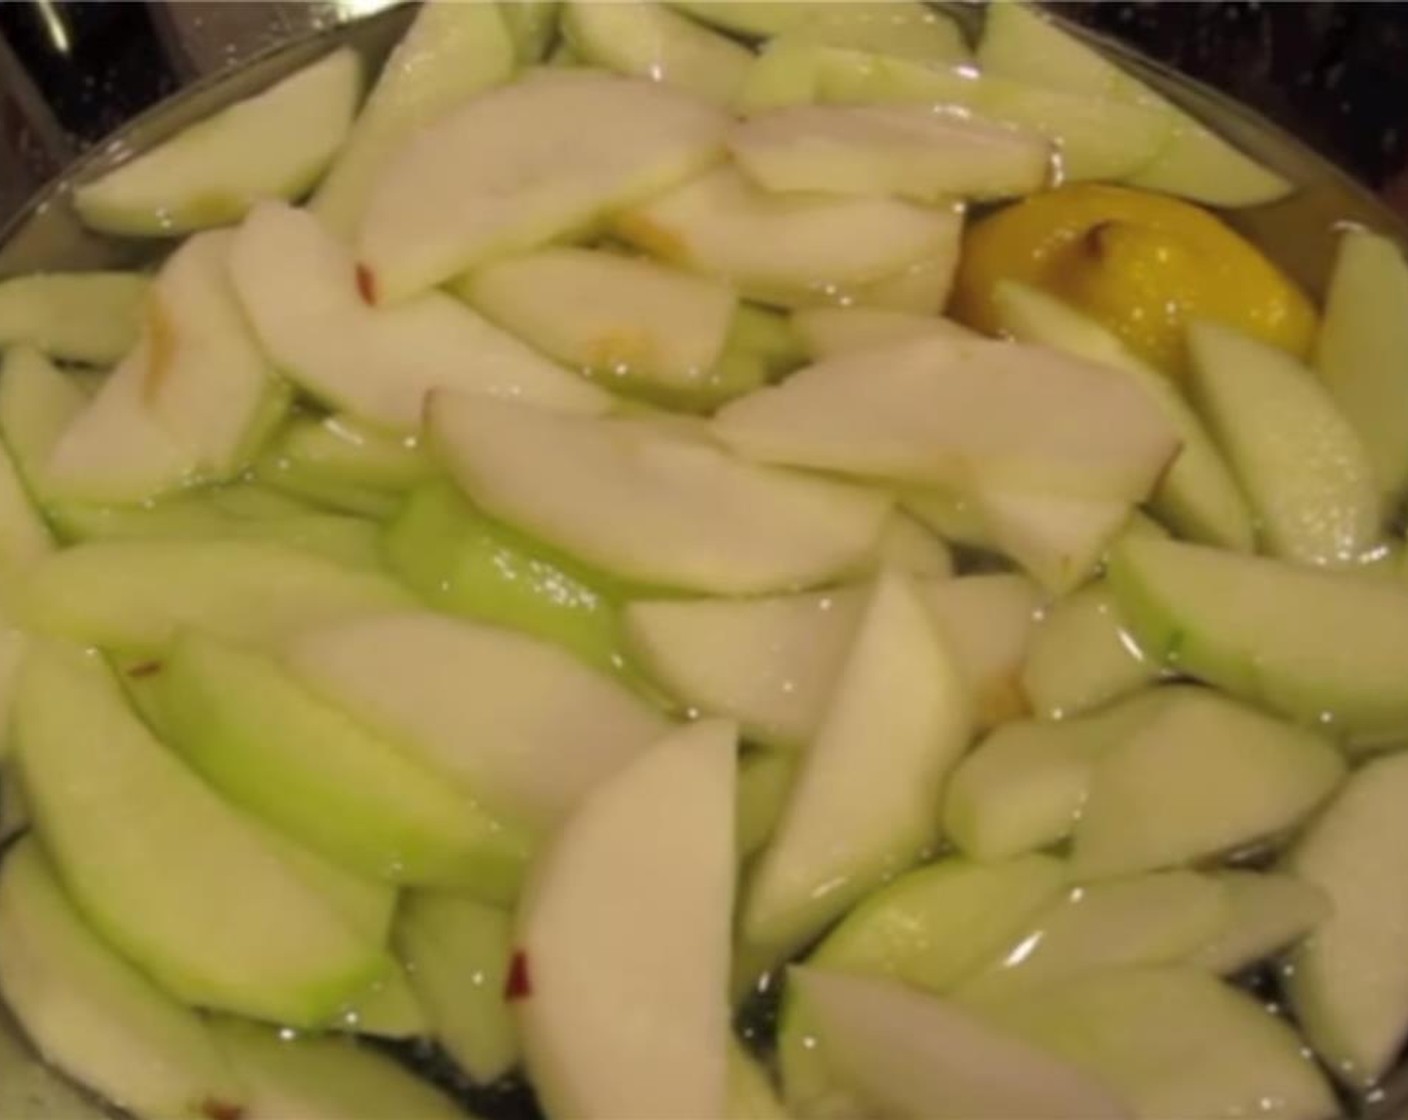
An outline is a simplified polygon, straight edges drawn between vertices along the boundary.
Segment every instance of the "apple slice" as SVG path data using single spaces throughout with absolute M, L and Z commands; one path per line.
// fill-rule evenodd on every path
M 4 577 L 0 587 L 0 602 L 4 608 L 0 615 L 13 613 L 20 605 L 12 588 L 21 576 L 54 550 L 55 544 L 49 527 L 32 502 L 13 457 L 0 444 L 0 572 Z
M 736 839 L 740 862 L 749 860 L 764 847 L 773 834 L 789 795 L 795 774 L 796 760 L 786 754 L 762 749 L 745 753 L 739 762 L 736 820 Z
M 368 307 L 380 300 L 380 291 L 348 254 L 308 213 L 271 202 L 257 207 L 237 234 L 231 258 L 231 272 L 237 292 L 262 343 L 279 369 L 311 394 L 376 425 L 407 433 L 418 428 L 428 392 L 445 387 L 503 396 L 566 409 L 597 412 L 609 406 L 611 396 L 551 362 L 445 293 L 431 292 L 391 308 Z
M 1253 535 L 1251 512 L 1235 478 L 1195 412 L 1167 376 L 1141 362 L 1110 332 L 1061 301 L 1037 289 L 1006 280 L 995 288 L 994 298 L 1002 331 L 1018 341 L 1047 346 L 1127 374 L 1177 431 L 1183 446 L 1160 480 L 1151 498 L 1151 508 L 1175 529 L 1197 541 L 1242 551 L 1252 551 Z
M 487 513 L 601 570 L 632 582 L 717 594 L 761 593 L 824 582 L 860 564 L 874 546 L 890 503 L 878 493 L 737 460 L 709 442 L 620 419 L 584 418 L 461 394 L 434 393 L 426 417 L 431 449 L 471 500 Z
M 707 390 L 710 376 L 723 351 L 738 300 L 725 284 L 682 273 L 647 260 L 607 252 L 565 248 L 552 248 L 490 264 L 470 276 L 457 290 L 488 318 L 569 367 L 588 371 L 604 384 L 635 385 L 688 396 Z M 583 9 L 593 11 L 636 6 L 589 3 Z
M 1327 892 L 1314 884 L 1284 873 L 1223 870 L 1212 873 L 1224 889 L 1228 916 L 1214 935 L 1184 959 L 1187 963 L 1228 977 L 1267 959 L 1311 934 L 1333 914 L 1335 908 Z
M 140 326 L 142 309 L 149 289 L 149 279 L 139 273 L 115 272 L 41 273 L 16 277 L 0 282 L 0 349 L 29 344 L 54 358 L 106 366 L 116 363 L 135 345 Z
M 528 1069 L 549 1113 L 612 1120 L 714 1117 L 723 1115 L 727 1079 L 729 950 L 735 872 L 734 831 L 735 729 L 725 722 L 694 724 L 662 739 L 588 796 L 567 820 L 539 862 L 517 917 L 517 946 L 508 993 L 516 1009 Z
M 465 787 L 493 813 L 540 830 L 555 825 L 588 790 L 627 763 L 670 726 L 664 718 L 611 679 L 587 668 L 560 648 L 507 630 L 463 622 L 428 613 L 408 611 L 374 615 L 297 634 L 285 647 L 289 666 L 313 691 L 345 709 L 372 730 Z
M 920 522 L 899 510 L 894 510 L 883 527 L 877 545 L 875 567 L 888 568 L 911 576 L 933 579 L 945 579 L 953 576 L 953 559 L 951 551 L 941 538 Z
M 1023 1116 L 1070 1120 L 1114 1120 L 1134 1115 L 1128 1106 L 1096 1078 L 988 1025 L 956 1007 L 893 982 L 794 965 L 788 974 L 815 1025 L 816 1043 L 845 1103 L 827 1101 L 825 1115 L 882 1115 L 913 1120 L 1006 1120 Z M 819 1102 L 794 1102 L 805 1111 L 819 1108 Z
M 160 655 L 183 628 L 191 627 L 236 643 L 264 646 L 290 632 L 366 612 L 410 606 L 410 596 L 386 577 L 357 571 L 294 548 L 253 540 L 117 540 L 88 543 L 61 551 L 38 566 L 28 584 L 27 597 L 35 628 L 86 644 L 135 655 Z
M 1310 1044 L 1339 1079 L 1356 1090 L 1371 1090 L 1396 1060 L 1408 1030 L 1408 962 L 1400 951 L 1408 924 L 1408 846 L 1402 839 L 1408 828 L 1401 806 L 1408 793 L 1408 755 L 1399 753 L 1369 763 L 1351 775 L 1338 796 L 1289 853 L 1283 869 L 1328 894 L 1332 910 L 1316 931 L 1291 954 L 1284 979 L 1289 1000 Z
M 1207 974 L 1185 967 L 1107 968 L 971 1007 L 980 1017 L 1103 1080 L 1130 1102 L 1134 1115 L 1142 1118 L 1264 1115 L 1293 1120 L 1320 1120 L 1339 1111 L 1332 1092 L 1289 1025 L 1265 1008 L 1255 996 L 1229 988 Z
M 817 361 L 853 352 L 885 348 L 892 345 L 938 337 L 971 337 L 972 332 L 951 320 L 932 315 L 923 315 L 869 307 L 816 307 L 798 309 L 792 316 L 792 324 L 810 357 Z
M 748 48 L 697 24 L 662 4 L 641 0 L 630 3 L 601 4 L 588 0 L 567 0 L 562 19 L 562 32 L 584 61 L 625 75 L 662 83 L 724 107 L 730 104 L 753 59 Z
M 1117 609 L 1112 591 L 1103 580 L 1096 580 L 1047 606 L 1034 630 L 1022 675 L 1022 687 L 1037 714 L 1047 719 L 1059 720 L 1088 712 L 1155 682 L 1162 674 L 1161 666 L 1148 658 L 1127 631 Z
M 1211 321 L 1196 321 L 1189 326 L 1190 390 L 1225 451 L 1257 517 L 1263 544 L 1272 555 L 1306 564 L 1340 566 L 1354 564 L 1380 541 L 1382 514 L 1379 486 L 1367 451 L 1357 433 L 1313 374 L 1279 349 Z
M 378 945 L 363 938 L 262 839 L 260 833 L 169 754 L 129 708 L 109 670 L 74 647 L 50 643 L 32 649 L 21 677 L 14 718 L 25 790 L 31 801 L 37 832 L 78 908 L 119 950 L 181 1000 L 299 1026 L 316 1026 L 375 977 L 382 964 Z M 133 815 L 132 805 L 161 805 L 161 812 Z
M 284 474 L 293 473 L 323 483 L 358 487 L 401 494 L 436 475 L 435 468 L 415 439 L 397 438 L 346 415 L 334 414 L 320 417 L 294 416 L 277 435 L 266 453 L 280 463 Z
M 66 898 L 36 840 L 26 837 L 7 851 L 0 874 L 0 992 L 32 1043 L 48 1063 L 121 1108 L 144 1115 L 175 1116 L 239 1112 L 246 1102 L 202 1018 L 170 997 L 100 940 Z
M 760 186 L 774 192 L 809 191 L 840 194 L 889 195 L 930 203 L 957 198 L 992 199 L 1032 193 L 1045 185 L 1051 168 L 1052 150 L 1048 141 L 1035 134 L 909 106 L 843 107 L 797 106 L 754 115 L 731 132 L 728 143 L 740 170 Z
M 513 45 L 515 60 L 524 67 L 543 62 L 558 35 L 561 0 L 516 0 L 512 3 L 500 5 L 501 14 Z
M 0 379 L 0 434 L 26 487 L 39 501 L 47 497 L 46 465 L 54 446 L 70 423 L 85 408 L 88 398 L 81 387 L 34 348 L 22 344 L 6 348 Z
M 833 358 L 805 369 L 781 384 L 730 403 L 718 413 L 714 429 L 730 446 L 761 461 L 824 469 L 918 486 L 1020 488 L 1062 497 L 1131 502 L 1143 500 L 1178 449 L 1177 434 L 1144 395 L 1120 376 L 1094 364 L 1045 349 L 1007 342 L 937 338 Z
M 1402 372 L 1408 365 L 1408 266 L 1396 241 L 1365 230 L 1347 230 L 1341 233 L 1315 352 L 1315 364 L 1334 400 L 1364 441 L 1381 489 L 1391 502 L 1403 495 L 1408 484 L 1408 380 Z
M 477 1084 L 488 1085 L 509 1072 L 520 1060 L 520 1044 L 505 992 L 510 973 L 513 922 L 509 912 L 453 894 L 427 891 L 408 892 L 399 907 L 393 938 L 399 955 L 406 962 L 409 978 L 429 1017 L 434 1037 Z
M 1408 584 L 1313 570 L 1269 559 L 1241 556 L 1172 541 L 1126 538 L 1110 557 L 1109 578 L 1119 610 L 1145 653 L 1189 675 L 1306 724 L 1327 726 L 1356 750 L 1394 745 L 1408 732 L 1408 666 Z
M 406 970 L 394 960 L 380 978 L 346 1005 L 333 1027 L 344 1032 L 386 1039 L 419 1039 L 428 1037 L 431 1033 L 426 1013 L 410 984 Z
M 359 232 L 359 256 L 373 277 L 380 298 L 391 304 L 431 287 L 490 258 L 534 248 L 589 225 L 607 211 L 636 203 L 691 176 L 720 158 L 728 116 L 713 107 L 664 86 L 586 71 L 545 73 L 481 95 L 418 132 L 388 164 L 371 195 Z
M 290 1039 L 276 1029 L 227 1017 L 213 1018 L 211 1028 L 222 1052 L 248 1089 L 251 1120 L 346 1120 L 350 1117 L 365 1117 L 369 1120 L 463 1120 L 465 1114 L 452 1100 L 387 1056 L 342 1038 L 309 1036 Z
M 74 189 L 74 206 L 85 223 L 104 232 L 143 236 L 169 236 L 239 221 L 260 198 L 296 198 L 313 186 L 343 142 L 352 123 L 362 83 L 357 53 L 346 47 L 278 82 L 267 90 L 191 126 L 154 149 Z
M 978 484 L 972 494 L 973 508 L 985 527 L 994 549 L 1012 559 L 1047 591 L 1059 595 L 1073 590 L 1093 574 L 1109 546 L 1127 525 L 1131 514 L 1129 502 L 1104 498 L 1070 497 L 1017 487 Z
M 962 216 L 954 209 L 937 209 L 895 199 L 801 194 L 776 196 L 755 186 L 736 169 L 724 166 L 616 215 L 611 229 L 630 243 L 673 264 L 735 283 L 745 297 L 789 307 L 830 301 L 828 294 L 848 291 L 893 274 L 921 260 L 938 260 L 951 272 L 957 261 Z
M 309 206 L 328 229 L 344 239 L 352 237 L 365 211 L 369 193 L 385 165 L 416 131 L 481 91 L 509 80 L 515 67 L 514 46 L 508 28 L 508 12 L 524 4 L 459 3 L 454 0 L 434 0 L 423 7 L 381 69 L 375 85 Z
M 884 9 L 877 9 L 866 0 L 792 0 L 738 4 L 730 0 L 671 0 L 671 6 L 712 25 L 748 36 L 763 37 L 785 34 L 805 41 L 854 47 L 929 62 L 957 62 L 970 58 L 966 42 L 958 25 L 944 14 L 912 0 L 888 0 Z
M 398 883 L 452 885 L 494 898 L 512 898 L 527 857 L 524 842 L 469 800 L 444 786 L 438 775 L 405 757 L 302 689 L 270 659 L 190 632 L 179 639 L 158 676 L 165 735 L 199 773 L 228 798 L 331 858 L 366 876 Z
M 942 782 L 971 736 L 971 703 L 955 661 L 913 585 L 901 575 L 881 574 L 868 601 L 818 731 L 801 763 L 786 807 L 772 841 L 762 853 L 748 889 L 742 916 L 742 936 L 753 951 L 780 959 L 797 950 L 873 886 L 912 863 L 935 837 Z

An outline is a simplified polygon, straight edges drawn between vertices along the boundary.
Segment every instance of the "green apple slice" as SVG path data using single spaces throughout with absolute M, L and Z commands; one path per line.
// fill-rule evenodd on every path
M 671 5 L 708 24 L 753 37 L 766 37 L 785 33 L 804 41 L 870 50 L 926 62 L 959 62 L 970 57 L 966 42 L 957 24 L 943 13 L 910 0 L 888 0 L 882 9 L 868 2 L 840 0 L 735 3 L 730 0 L 671 0 Z
M 597 668 L 618 671 L 624 667 L 618 612 L 611 590 L 572 563 L 484 516 L 448 483 L 439 480 L 413 492 L 385 533 L 384 544 L 388 564 L 400 579 L 438 610 L 510 628 L 562 646 Z
M 1350 422 L 1340 413 L 1327 389 L 1306 368 L 1277 348 L 1211 321 L 1197 321 L 1189 327 L 1190 391 L 1224 449 L 1257 517 L 1263 544 L 1275 556 L 1310 565 L 1350 565 L 1372 550 L 1381 538 L 1382 508 L 1378 484 L 1367 451 Z
M 1143 500 L 1178 449 L 1178 436 L 1158 410 L 1126 379 L 1095 364 L 1041 348 L 1012 343 L 936 338 L 832 358 L 802 371 L 781 384 L 730 403 L 716 417 L 715 430 L 729 445 L 758 460 L 836 471 L 916 486 L 1021 489 L 1063 497 L 1131 502 Z
M 31 650 L 21 678 L 14 717 L 25 790 L 31 800 L 36 830 L 79 909 L 120 951 L 178 997 L 192 1003 L 305 1027 L 319 1024 L 376 975 L 382 964 L 378 946 L 360 935 L 262 840 L 261 833 L 184 768 L 132 712 L 107 668 L 75 647 L 47 644 Z M 160 805 L 162 811 L 133 815 L 132 805 Z
M 712 373 L 725 347 L 737 301 L 729 286 L 643 260 L 613 253 L 563 247 L 549 249 L 487 265 L 461 283 L 458 290 L 488 318 L 569 367 L 589 371 L 601 384 L 653 388 L 685 398 L 710 395 Z M 584 8 L 593 11 L 626 6 L 589 3 Z
M 560 648 L 505 629 L 458 621 L 434 614 L 405 611 L 370 616 L 296 634 L 285 649 L 290 667 L 315 692 L 349 712 L 372 730 L 462 785 L 493 813 L 538 829 L 556 824 L 589 789 L 624 765 L 669 728 L 668 721 L 612 679 L 588 668 Z
M 386 577 L 358 571 L 293 548 L 260 540 L 117 540 L 93 542 L 60 551 L 37 567 L 28 584 L 27 597 L 36 629 L 130 655 L 161 654 L 183 628 L 190 627 L 239 644 L 266 645 L 293 631 L 372 611 L 410 606 L 410 596 Z
M 1166 139 L 1155 156 L 1126 176 L 1130 185 L 1184 196 L 1216 207 L 1255 206 L 1286 196 L 1292 188 L 1287 180 L 1253 160 L 1086 44 L 1052 24 L 1036 5 L 1014 2 L 995 5 L 986 12 L 987 17 L 978 49 L 978 62 L 984 72 L 1071 94 L 1083 94 L 1161 114 L 1168 120 Z
M 49 527 L 32 502 L 14 458 L 0 444 L 0 571 L 4 576 L 4 587 L 0 591 L 0 602 L 4 602 L 7 614 L 16 605 L 9 584 L 54 550 L 54 540 Z
M 1315 364 L 1333 398 L 1363 440 L 1383 492 L 1392 501 L 1403 495 L 1408 484 L 1408 378 L 1403 371 L 1408 368 L 1408 265 L 1397 242 L 1365 230 L 1347 230 L 1342 233 L 1327 292 L 1322 323 L 1316 343 Z
M 279 1031 L 254 1023 L 223 1017 L 212 1020 L 211 1028 L 222 1051 L 249 1092 L 248 1120 L 464 1120 L 465 1114 L 448 1097 L 386 1056 L 342 1038 L 313 1036 L 288 1039 Z
M 991 552 L 996 551 L 996 546 L 986 525 L 979 514 L 973 499 L 953 488 L 929 488 L 902 488 L 899 495 L 901 508 L 946 540 L 956 544 Z
M 169 739 L 198 772 L 228 798 L 338 862 L 369 877 L 398 883 L 452 885 L 495 898 L 511 898 L 527 857 L 523 842 L 468 799 L 447 788 L 437 776 L 365 731 L 349 717 L 311 696 L 272 660 L 197 634 L 180 638 L 159 673 L 164 728 Z
M 793 106 L 815 104 L 820 96 L 821 75 L 830 52 L 820 45 L 793 34 L 781 34 L 760 45 L 760 51 L 740 86 L 733 105 L 734 112 L 744 117 L 760 112 Z
M 882 1115 L 912 1120 L 1003 1120 L 1023 1116 L 1071 1120 L 1116 1120 L 1131 1116 L 1131 1110 L 1098 1079 L 982 1022 L 959 1008 L 892 982 L 810 967 L 793 967 L 788 975 L 815 1026 L 815 1041 L 842 1100 L 795 1102 L 804 1112 L 829 1115 Z
M 375 85 L 309 206 L 329 230 L 346 239 L 353 235 L 363 215 L 371 189 L 386 164 L 416 131 L 480 92 L 511 78 L 516 56 L 506 13 L 522 4 L 459 3 L 451 0 L 426 3 L 381 69 Z
M 321 417 L 295 416 L 274 439 L 267 454 L 279 463 L 285 474 L 294 473 L 319 482 L 359 487 L 399 494 L 434 476 L 434 467 L 415 440 L 396 438 L 348 416 L 335 414 Z
M 712 106 L 664 86 L 587 71 L 545 72 L 475 98 L 418 132 L 388 164 L 375 186 L 359 231 L 359 257 L 374 278 L 379 297 L 391 304 L 431 287 L 493 257 L 534 248 L 593 223 L 602 213 L 638 202 L 693 175 L 719 159 L 728 117 Z
M 17 345 L 6 349 L 0 379 L 0 433 L 26 487 L 37 500 L 44 500 L 47 494 L 46 466 L 54 446 L 68 426 L 87 404 L 88 397 L 75 381 L 57 368 L 39 351 L 27 345 Z
M 1022 687 L 1038 716 L 1058 720 L 1085 713 L 1155 682 L 1162 673 L 1161 666 L 1146 657 L 1124 626 L 1109 586 L 1099 579 L 1059 599 L 1046 608 L 1034 630 L 1022 675 Z
M 922 315 L 870 307 L 817 307 L 799 309 L 792 314 L 792 324 L 809 356 L 815 361 L 853 352 L 884 348 L 891 345 L 937 337 L 966 337 L 971 335 L 968 329 L 950 320 L 931 315 Z
M 142 312 L 149 288 L 149 278 L 133 272 L 88 272 L 84 273 L 43 273 L 11 278 L 0 283 L 0 349 L 29 344 L 54 358 L 103 366 L 115 364 L 136 344 Z
M 294 199 L 311 188 L 340 147 L 352 123 L 361 86 L 360 64 L 356 53 L 346 47 L 301 70 L 268 89 L 184 130 L 158 147 L 74 189 L 74 205 L 85 223 L 104 232 L 143 236 L 169 236 L 239 221 L 258 200 L 268 198 Z
M 603 411 L 611 402 L 608 394 L 558 366 L 445 293 L 431 292 L 393 307 L 368 306 L 366 274 L 309 213 L 270 202 L 257 207 L 238 232 L 230 260 L 233 282 L 257 335 L 279 369 L 309 393 L 379 427 L 410 433 L 419 427 L 427 394 L 438 387 L 500 395 L 548 406 L 592 412 Z
M 1239 556 L 1193 545 L 1154 539 L 1126 539 L 1112 554 L 1108 576 L 1120 611 L 1141 648 L 1150 656 L 1228 692 L 1307 724 L 1323 724 L 1357 749 L 1392 744 L 1408 731 L 1408 598 L 1408 584 L 1312 570 L 1269 559 Z
M 715 104 L 730 104 L 751 63 L 753 54 L 739 43 L 703 27 L 661 4 L 643 0 L 626 4 L 602 4 L 587 0 L 567 0 L 562 19 L 562 32 L 584 60 L 620 74 L 666 84 Z
M 1336 1076 L 1356 1090 L 1370 1090 L 1395 1062 L 1408 1031 L 1408 963 L 1400 950 L 1408 923 L 1408 873 L 1404 873 L 1408 847 L 1401 839 L 1408 827 L 1401 809 L 1408 792 L 1408 755 L 1400 753 L 1370 762 L 1351 776 L 1340 793 L 1289 854 L 1283 869 L 1328 894 L 1332 911 L 1290 957 L 1285 977 L 1287 995 L 1309 1042 Z
M 695 723 L 659 741 L 586 798 L 563 826 L 537 866 L 518 914 L 515 969 L 521 982 L 510 987 L 529 1071 L 549 1114 L 607 1117 L 722 1116 L 726 1097 L 729 1014 L 727 996 L 735 870 L 734 835 L 735 729 L 725 722 Z
M 463 394 L 434 393 L 427 412 L 427 431 L 432 451 L 474 503 L 494 517 L 605 572 L 633 582 L 717 594 L 763 593 L 824 582 L 860 564 L 874 547 L 890 502 L 879 493 L 741 461 L 702 439 L 681 437 L 625 420 L 577 417 Z
M 251 480 L 262 488 L 323 512 L 339 513 L 379 522 L 394 516 L 402 504 L 402 493 L 382 487 L 324 477 L 316 470 L 309 470 L 299 461 L 281 454 L 277 446 L 270 446 L 257 458 L 250 471 Z
M 1186 958 L 1184 962 L 1229 977 L 1270 957 L 1312 933 L 1331 916 L 1335 909 L 1328 893 L 1316 885 L 1284 873 L 1224 870 L 1212 873 L 1224 889 L 1228 916 L 1220 929 Z
M 909 106 L 797 106 L 754 115 L 730 133 L 729 146 L 739 167 L 752 180 L 769 191 L 816 191 L 841 194 L 886 195 L 933 203 L 956 197 L 986 199 L 1028 194 L 1042 188 L 1050 172 L 1052 153 L 1049 142 L 1034 134 Z
M 1008 556 L 1048 591 L 1056 596 L 1070 591 L 1091 576 L 1112 541 L 1116 539 L 1129 521 L 1131 510 L 1127 501 L 1079 496 L 1074 497 L 1000 485 L 979 485 L 972 492 L 973 507 L 986 529 L 995 550 Z
M 446 892 L 417 891 L 406 894 L 398 912 L 393 937 L 398 953 L 407 965 L 409 978 L 429 1018 L 433 1035 L 475 1082 L 488 1085 L 507 1073 L 520 1061 L 520 1043 L 505 992 L 509 976 L 512 945 L 512 917 L 507 911 Z
M 1256 1114 L 1293 1120 L 1320 1120 L 1339 1111 L 1332 1092 L 1292 1029 L 1252 996 L 1225 986 L 1205 973 L 1181 966 L 1115 968 L 1086 973 L 972 1008 L 985 1019 L 1101 1079 L 1130 1102 L 1139 1118 L 1235 1116 Z
M 778 196 L 756 187 L 736 169 L 723 166 L 615 216 L 612 231 L 635 246 L 673 264 L 732 282 L 746 297 L 787 306 L 830 301 L 828 293 L 843 292 L 891 275 L 921 260 L 942 262 L 950 273 L 958 256 L 961 217 L 955 209 L 925 207 L 898 199 L 795 194 Z
M 935 838 L 942 783 L 971 736 L 971 702 L 957 666 L 917 590 L 904 576 L 881 574 L 868 601 L 816 735 L 801 763 L 787 804 L 772 841 L 760 856 L 742 907 L 742 936 L 754 950 L 781 958 L 795 951 L 880 881 L 911 864 Z
M 760 749 L 745 753 L 739 762 L 736 820 L 736 836 L 739 859 L 744 862 L 757 854 L 766 844 L 773 834 L 791 790 L 796 768 L 796 760 L 784 753 Z
M 513 44 L 515 58 L 521 65 L 530 66 L 543 61 L 554 41 L 558 38 L 561 0 L 509 0 L 498 5 Z
M 416 1039 L 430 1037 L 431 1031 L 427 1013 L 411 986 L 407 970 L 394 961 L 371 987 L 353 999 L 333 1025 L 345 1032 L 387 1039 Z
M 177 1003 L 98 938 L 64 894 L 36 840 L 28 837 L 7 851 L 0 874 L 0 993 L 37 1050 L 49 1063 L 121 1108 L 145 1115 L 170 1117 L 241 1111 L 245 1098 L 199 1015 Z
M 1151 507 L 1175 529 L 1197 541 L 1250 552 L 1253 542 L 1252 515 L 1237 483 L 1203 424 L 1168 377 L 1143 363 L 1106 329 L 1045 292 L 1006 280 L 997 286 L 994 297 L 1003 331 L 1021 342 L 1047 346 L 1127 374 L 1177 431 L 1183 446 L 1160 480 L 1151 499 Z

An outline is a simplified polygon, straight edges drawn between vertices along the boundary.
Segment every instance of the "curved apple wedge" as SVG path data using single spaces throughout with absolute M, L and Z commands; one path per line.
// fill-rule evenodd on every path
M 352 124 L 361 85 L 359 58 L 351 49 L 342 49 L 281 81 L 273 87 L 183 131 L 159 147 L 74 190 L 74 205 L 86 224 L 107 232 L 130 235 L 167 236 L 238 221 L 258 199 L 296 197 L 311 187 L 337 151 Z
M 233 283 L 253 326 L 275 364 L 305 391 L 360 418 L 391 429 L 410 431 L 418 428 L 427 394 L 437 387 L 506 396 L 542 405 L 585 412 L 604 412 L 612 397 L 536 353 L 524 343 L 496 327 L 451 296 L 434 291 L 394 307 L 379 308 L 379 278 L 358 268 L 349 253 L 307 212 L 270 202 L 257 208 L 237 233 L 231 257 Z
M 489 514 L 604 571 L 638 583 L 726 595 L 768 592 L 824 582 L 860 565 L 875 546 L 890 504 L 878 493 L 740 461 L 708 441 L 625 419 L 584 418 L 464 394 L 435 393 L 427 408 L 427 430 L 433 451 L 466 494 Z
M 54 358 L 103 365 L 115 363 L 134 346 L 141 323 L 141 312 L 149 287 L 149 278 L 134 272 L 89 272 L 85 273 L 46 273 L 14 277 L 0 283 L 0 346 L 32 345 Z
M 724 1115 L 730 1030 L 727 998 L 734 877 L 735 728 L 725 722 L 704 722 L 682 729 L 656 744 L 582 802 L 542 857 L 519 911 L 517 950 L 507 996 L 515 1002 L 529 1071 L 551 1115 L 616 1120 L 693 1120 Z
M 957 1007 L 894 982 L 794 966 L 788 975 L 815 1027 L 816 1042 L 839 1089 L 866 1116 L 872 1111 L 901 1120 L 1010 1120 L 1014 1117 L 1041 1117 L 1045 1120 L 1122 1120 L 1135 1114 L 1131 1108 L 1097 1078 L 985 1023 Z
M 359 257 L 376 278 L 379 293 L 391 303 L 425 290 L 490 258 L 532 248 L 589 225 L 607 210 L 635 203 L 675 184 L 720 158 L 729 117 L 722 110 L 657 84 L 584 71 L 544 73 L 477 97 L 419 132 L 390 162 L 373 190 L 359 233 Z

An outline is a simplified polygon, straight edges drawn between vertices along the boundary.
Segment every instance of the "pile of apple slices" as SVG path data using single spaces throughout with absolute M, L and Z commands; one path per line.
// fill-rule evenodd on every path
M 1312 368 L 1215 323 L 1192 324 L 1187 395 L 1065 304 L 1014 283 L 997 292 L 1002 338 L 981 337 L 942 317 L 970 203 L 1041 191 L 1054 175 L 1124 181 L 1224 206 L 1269 201 L 1290 187 L 1024 5 L 994 5 L 975 59 L 957 28 L 921 4 L 445 3 L 424 6 L 361 106 L 360 62 L 344 49 L 76 189 L 74 205 L 99 230 L 183 238 L 151 274 L 55 274 L 0 281 L 0 997 L 47 1062 L 139 1117 L 289 1119 L 462 1116 L 460 1097 L 521 1071 L 549 1117 L 701 1118 L 1331 1116 L 1340 1087 L 1371 1092 L 1408 1036 L 1408 725 L 1408 569 L 1393 517 L 1408 489 L 1408 268 L 1395 244 L 1365 231 L 1344 234 Z M 1281 969 L 1282 1015 L 1240 982 Z M 430 1080 L 404 1059 L 427 1044 L 449 1059 Z M 745 1007 L 779 997 L 775 1032 Z

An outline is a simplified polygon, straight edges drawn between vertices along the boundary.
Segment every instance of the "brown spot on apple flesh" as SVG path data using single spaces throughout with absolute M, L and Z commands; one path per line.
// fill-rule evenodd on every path
M 161 662 L 153 660 L 136 664 L 127 669 L 127 676 L 134 678 L 145 678 L 159 673 L 163 667 Z
M 245 1113 L 244 1107 L 208 1097 L 200 1106 L 200 1113 L 209 1120 L 243 1120 Z
M 360 297 L 367 306 L 374 307 L 377 301 L 376 281 L 375 276 L 371 269 L 364 264 L 358 263 L 355 270 L 356 286 Z
M 533 995 L 527 957 L 523 951 L 517 950 L 512 955 L 505 985 L 504 996 L 505 1000 L 511 1002 L 527 998 Z

